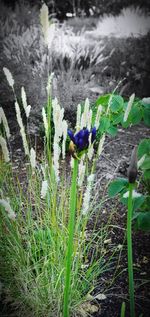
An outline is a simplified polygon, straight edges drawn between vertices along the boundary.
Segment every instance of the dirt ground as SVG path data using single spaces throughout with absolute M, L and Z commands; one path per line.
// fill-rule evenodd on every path
M 99 282 L 96 289 L 96 293 L 104 293 L 106 296 L 106 300 L 96 301 L 99 306 L 99 311 L 91 316 L 96 317 L 119 317 L 122 302 L 126 301 L 126 317 L 130 317 L 129 311 L 128 288 L 127 257 L 125 231 L 126 219 L 127 215 L 125 207 L 116 199 L 114 200 L 108 200 L 99 212 L 97 226 L 107 223 L 112 210 L 114 211 L 111 221 L 112 226 L 110 229 L 108 247 L 111 250 L 106 255 L 106 260 L 110 257 L 112 246 L 117 245 L 119 251 L 115 260 L 113 269 L 103 274 L 99 277 Z M 96 177 L 96 190 L 98 189 L 99 200 L 104 194 L 107 194 L 107 183 L 116 177 L 126 177 L 127 168 L 130 160 L 131 152 L 134 146 L 139 143 L 141 139 L 149 137 L 149 128 L 141 124 L 140 125 L 131 127 L 127 130 L 120 128 L 116 137 L 107 136 L 103 152 L 97 164 Z M 135 288 L 136 310 L 136 316 L 149 317 L 150 305 L 150 250 L 149 246 L 150 240 L 150 234 L 139 232 L 134 232 L 133 237 L 133 248 L 134 270 Z M 13 135 L 12 138 L 11 147 L 13 154 L 13 160 L 16 166 L 16 169 L 20 169 L 20 173 L 22 174 L 22 181 L 24 181 L 24 166 L 19 162 L 23 160 L 23 153 L 21 149 L 21 142 L 16 125 L 10 116 L 9 121 Z M 3 311 L 1 317 L 7 317 L 11 315 L 9 308 L 2 305 L 1 311 Z M 33 137 L 40 153 L 41 145 L 38 138 Z M 89 224 L 89 231 L 91 226 L 93 226 L 95 218 L 92 218 Z

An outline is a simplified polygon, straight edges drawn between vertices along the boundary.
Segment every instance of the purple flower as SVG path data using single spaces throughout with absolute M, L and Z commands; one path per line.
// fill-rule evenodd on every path
M 92 134 L 91 141 L 93 143 L 96 137 L 96 129 L 95 127 L 90 131 L 86 128 L 84 128 L 78 132 L 74 135 L 72 131 L 70 130 L 68 130 L 68 134 L 71 140 L 75 145 L 77 149 L 78 152 L 79 150 L 79 152 L 83 150 L 88 148 L 89 144 L 89 137 L 90 133 Z

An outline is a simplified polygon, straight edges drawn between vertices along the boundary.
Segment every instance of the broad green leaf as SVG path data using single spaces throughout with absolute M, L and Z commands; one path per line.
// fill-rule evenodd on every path
M 144 119 L 144 123 L 149 127 L 150 127 L 150 106 L 149 108 L 145 108 L 144 111 L 144 116 L 143 114 Z
M 120 114 L 120 112 L 116 114 L 112 114 L 111 119 L 112 117 L 112 122 L 115 126 L 116 125 L 122 122 L 123 118 L 123 113 L 121 112 Z
M 133 213 L 140 208 L 143 204 L 145 200 L 145 196 L 140 196 L 142 197 L 137 197 L 133 198 L 132 203 L 133 201 Z M 126 206 L 128 206 L 128 198 L 125 198 L 123 197 L 119 200 Z
M 143 110 L 138 106 L 136 105 L 135 104 L 131 110 L 130 117 L 130 121 L 133 125 L 136 124 L 140 123 L 142 119 L 143 115 Z
M 115 113 L 119 111 L 119 110 L 123 108 L 124 101 L 122 97 L 119 95 L 113 95 L 112 99 L 110 103 L 110 107 L 111 111 Z
M 148 211 L 150 206 L 150 196 L 148 195 L 143 196 L 145 197 L 144 203 L 142 205 L 140 209 L 142 210 L 140 211 Z
M 109 197 L 113 197 L 117 194 L 121 192 L 126 186 L 127 188 L 128 182 L 128 180 L 124 178 L 119 178 L 117 179 L 110 184 L 108 188 L 108 193 Z
M 133 211 L 135 211 L 139 209 L 143 204 L 145 200 L 145 196 L 143 196 L 139 197 L 133 198 Z
M 143 139 L 140 143 L 138 147 L 138 151 L 137 154 L 139 159 L 145 154 L 150 155 L 150 139 Z
M 145 170 L 143 175 L 145 180 L 150 180 L 150 169 L 146 169 L 148 170 Z
M 134 219 L 136 220 L 135 227 L 137 230 L 147 231 L 150 231 L 150 211 L 146 211 L 148 212 L 139 212 L 138 211 L 137 216 L 135 212 L 135 217 Z
M 110 125 L 110 121 L 109 118 L 108 118 L 104 116 L 103 116 L 100 121 L 100 125 L 99 128 L 101 132 L 102 133 L 106 131 L 108 130 L 106 129 L 108 129 Z
M 117 136 L 116 135 L 118 131 L 117 127 L 116 127 L 112 125 L 107 129 L 107 132 L 113 136 Z
M 112 94 L 105 94 L 107 95 L 100 96 L 96 101 L 96 106 L 100 105 L 105 106 L 107 106 L 109 101 L 109 99 L 111 95 Z
M 141 166 L 141 168 L 145 170 L 150 169 L 150 156 L 146 155 L 145 159 Z

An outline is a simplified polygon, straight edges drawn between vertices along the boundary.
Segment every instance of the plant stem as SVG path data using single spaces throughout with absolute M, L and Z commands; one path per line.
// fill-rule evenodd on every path
M 123 302 L 121 308 L 121 317 L 125 317 L 125 302 Z
M 69 297 L 70 293 L 71 277 L 72 256 L 73 252 L 73 240 L 74 236 L 75 220 L 76 203 L 77 185 L 76 187 L 77 182 L 78 164 L 78 160 L 76 159 L 74 159 L 74 167 L 73 171 L 71 188 L 70 195 L 70 214 L 68 228 L 69 233 L 68 242 L 67 252 L 66 265 L 66 273 L 65 282 L 64 297 L 63 316 L 64 317 L 69 317 Z
M 133 269 L 133 265 L 132 246 L 132 208 L 132 192 L 135 184 L 129 183 L 129 190 L 128 205 L 127 224 L 127 240 L 128 258 L 128 268 L 129 286 L 130 305 L 130 317 L 135 317 L 135 310 L 134 293 L 134 288 Z

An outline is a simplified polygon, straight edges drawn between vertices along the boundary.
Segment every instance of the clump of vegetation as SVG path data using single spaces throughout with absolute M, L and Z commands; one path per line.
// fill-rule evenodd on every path
M 135 304 L 134 295 L 135 297 L 133 270 L 132 240 L 132 222 L 136 230 L 142 230 L 148 232 L 150 231 L 150 217 L 149 204 L 150 200 L 149 191 L 149 187 L 144 187 L 146 193 L 142 194 L 136 191 L 140 185 L 142 178 L 147 183 L 144 185 L 149 185 L 150 179 L 150 175 L 149 171 L 150 167 L 150 139 L 144 139 L 139 143 L 138 149 L 134 148 L 131 158 L 130 165 L 128 169 L 128 180 L 121 178 L 114 181 L 109 185 L 109 196 L 112 197 L 119 194 L 121 202 L 126 205 L 128 209 L 127 214 L 127 236 L 128 266 L 129 284 L 130 306 L 130 312 L 131 316 L 135 316 Z M 137 182 L 138 169 L 139 167 L 142 171 L 141 179 Z M 137 156 L 140 159 L 137 162 Z

